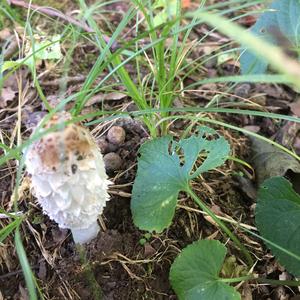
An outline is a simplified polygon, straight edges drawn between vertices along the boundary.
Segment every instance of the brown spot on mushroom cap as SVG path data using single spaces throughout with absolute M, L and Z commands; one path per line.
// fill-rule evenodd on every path
M 96 146 L 94 141 L 92 137 L 86 129 L 79 124 L 69 124 L 57 130 L 46 135 L 46 136 L 36 143 L 35 148 L 37 154 L 40 158 L 44 166 L 53 170 L 56 168 L 68 158 L 73 155 L 78 158 L 81 157 L 93 156 L 92 153 L 92 149 Z M 50 128 L 72 118 L 69 113 L 59 113 L 54 115 L 50 120 L 44 127 L 46 129 Z

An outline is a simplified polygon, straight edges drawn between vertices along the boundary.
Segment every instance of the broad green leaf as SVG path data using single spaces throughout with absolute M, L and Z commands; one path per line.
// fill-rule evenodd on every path
M 1 67 L 1 73 L 8 69 L 16 67 L 22 65 L 27 65 L 33 72 L 35 65 L 35 59 L 42 60 L 47 60 L 58 59 L 62 58 L 60 43 L 60 38 L 59 34 L 41 41 L 35 41 L 34 45 L 28 45 L 28 49 L 25 58 L 12 61 L 4 61 Z
M 238 292 L 232 287 L 223 282 L 219 276 L 226 253 L 226 247 L 218 241 L 214 240 L 200 240 L 186 247 L 178 256 L 171 267 L 170 274 L 170 279 L 172 287 L 180 300 L 240 300 L 241 298 Z
M 141 156 L 138 161 L 138 166 L 137 175 L 133 186 L 131 207 L 134 223 L 142 230 L 161 232 L 170 225 L 174 215 L 179 192 L 187 189 L 190 180 L 196 177 L 201 173 L 215 168 L 223 164 L 229 154 L 230 148 L 228 143 L 224 138 L 219 136 L 214 130 L 207 127 L 201 127 L 198 134 L 186 139 L 181 140 L 178 142 L 174 141 L 170 136 L 161 137 L 145 143 L 141 146 L 140 151 Z M 203 161 L 201 165 L 193 170 L 194 165 L 200 153 L 203 157 Z M 183 157 L 179 156 L 180 150 L 183 154 Z
M 40 41 L 36 40 L 33 44 L 29 46 L 30 48 L 27 54 L 28 59 L 25 60 L 24 64 L 28 66 L 31 70 L 33 73 L 35 66 L 35 61 L 38 60 L 46 60 L 59 59 L 63 56 L 62 55 L 60 47 L 60 37 L 59 35 L 55 35 L 55 36 L 40 40 Z M 34 52 L 34 56 L 32 55 Z
M 261 186 L 259 190 L 256 211 L 256 220 L 257 226 L 262 237 L 292 253 L 300 257 L 300 196 L 294 191 L 290 182 L 282 177 L 272 177 L 264 182 Z M 267 243 L 267 245 L 271 250 L 281 264 L 291 273 L 296 276 L 300 277 L 300 260 L 279 249 L 273 245 Z
M 34 47 L 35 57 L 38 59 L 50 60 L 53 59 L 58 59 L 62 58 L 61 48 L 60 43 L 60 35 L 56 35 L 38 42 L 35 42 Z M 33 46 L 30 52 L 30 53 L 33 52 Z
M 275 0 L 270 6 L 259 18 L 256 23 L 251 29 L 253 33 L 272 43 L 286 48 L 291 46 L 299 49 L 300 43 L 300 4 L 299 0 Z M 241 60 L 241 69 L 243 74 L 264 74 L 267 68 L 268 63 L 249 51 L 242 51 Z

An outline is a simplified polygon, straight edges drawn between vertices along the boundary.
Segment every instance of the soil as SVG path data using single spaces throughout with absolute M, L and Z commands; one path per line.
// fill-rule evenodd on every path
M 201 214 L 194 202 L 184 194 L 180 194 L 176 214 L 171 226 L 161 234 L 148 234 L 139 230 L 133 223 L 130 208 L 131 191 L 137 168 L 138 149 L 143 142 L 150 137 L 141 120 L 126 118 L 89 126 L 103 153 L 116 153 L 123 163 L 110 168 L 107 173 L 114 184 L 110 189 L 111 198 L 100 219 L 101 231 L 96 238 L 87 245 L 84 252 L 76 247 L 68 230 L 62 230 L 44 215 L 30 191 L 26 171 L 22 181 L 18 207 L 26 216 L 20 228 L 22 239 L 29 263 L 37 280 L 45 299 L 57 300 L 66 299 L 97 299 L 100 289 L 105 300 L 177 299 L 168 279 L 170 267 L 175 258 L 185 246 L 201 238 L 214 238 L 228 244 L 229 256 L 235 258 L 234 266 L 244 267 L 245 263 L 235 247 L 211 220 Z M 207 173 L 193 183 L 194 190 L 203 201 L 219 214 L 228 216 L 254 227 L 254 211 L 256 187 L 252 171 L 229 160 L 219 169 Z M 252 108 L 259 104 L 264 110 L 285 114 L 292 114 L 291 105 L 297 94 L 288 87 L 269 84 L 238 84 L 229 96 L 239 109 L 240 98 L 252 99 L 247 108 Z M 11 233 L 0 246 L 0 299 L 11 300 L 28 299 L 25 282 L 14 244 L 14 238 Z M 287 133 L 288 123 L 272 121 L 263 117 L 209 114 L 210 117 L 244 128 L 249 129 L 279 141 L 290 141 L 299 152 L 297 131 Z M 24 107 L 21 128 L 23 140 L 28 138 L 32 129 L 45 113 L 45 109 L 32 86 L 32 77 L 23 71 L 16 74 L 23 80 L 27 90 L 26 103 Z M 277 279 L 281 276 L 290 277 L 261 243 L 240 232 L 236 233 L 257 258 L 256 272 L 269 278 Z M 86 75 L 92 66 L 99 52 L 90 44 L 79 46 L 74 57 L 74 73 L 69 75 L 73 79 L 67 84 L 66 97 L 79 90 Z M 249 283 L 242 285 L 239 289 L 245 300 L 277 300 L 291 299 L 300 293 L 296 288 L 276 287 Z M 101 109 L 108 110 L 135 110 L 135 106 L 128 97 L 122 97 L 116 93 L 122 91 L 123 87 L 116 87 L 116 91 L 105 99 L 101 96 L 93 99 L 93 103 L 86 107 L 84 113 Z M 12 160 L 0 168 L 0 208 L 9 211 L 12 205 L 11 197 L 15 182 L 15 164 Z M 220 127 L 214 127 L 230 142 L 233 156 L 249 161 L 251 154 L 251 143 L 244 135 Z M 177 101 L 177 105 L 204 106 L 212 97 L 216 90 L 227 91 L 224 85 L 209 84 L 201 87 L 198 92 L 188 92 Z M 7 137 L 12 135 L 17 119 L 17 96 L 0 111 L 1 120 L 0 127 Z M 61 74 L 51 71 L 42 81 L 42 86 L 49 101 L 54 106 L 58 103 L 60 98 L 57 94 L 60 83 L 56 81 Z M 208 61 L 203 76 L 221 76 L 237 74 L 236 66 L 231 60 L 218 67 L 215 61 Z M 125 141 L 117 145 L 109 143 L 106 138 L 107 132 L 112 125 L 121 126 L 125 131 Z M 185 121 L 179 120 L 172 124 L 170 131 L 175 137 L 179 137 L 189 124 Z M 111 24 L 118 24 L 121 15 L 111 13 Z M 8 225 L 8 219 L 0 219 L 0 228 Z M 192 76 L 187 78 L 185 84 L 199 79 Z M 47 66 L 43 64 L 38 67 L 40 72 L 46 71 Z M 64 1 L 65 6 L 60 2 L 59 9 L 66 9 L 68 1 Z M 240 171 L 246 174 L 244 181 L 237 175 Z M 191 33 L 197 37 L 205 27 Z M 127 5 L 120 4 L 119 10 L 126 11 Z M 113 11 L 117 8 L 111 4 L 108 9 Z M 195 51 L 192 55 L 196 57 L 200 54 Z M 78 77 L 78 71 L 82 77 Z

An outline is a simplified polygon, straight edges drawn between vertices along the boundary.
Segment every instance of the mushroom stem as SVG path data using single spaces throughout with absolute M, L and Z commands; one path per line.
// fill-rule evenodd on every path
M 76 228 L 71 228 L 71 230 L 75 243 L 82 244 L 86 243 L 90 241 L 97 236 L 98 232 L 99 232 L 100 228 L 96 220 L 95 222 L 91 224 L 88 228 L 80 229 Z

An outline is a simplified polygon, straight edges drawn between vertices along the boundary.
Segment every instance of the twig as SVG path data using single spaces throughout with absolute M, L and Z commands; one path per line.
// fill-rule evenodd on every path
M 41 84 L 43 86 L 58 86 L 62 84 L 63 83 L 67 82 L 69 84 L 74 84 L 79 83 L 85 81 L 86 77 L 87 76 L 81 75 L 77 75 L 79 76 L 70 77 L 60 78 L 48 81 L 42 81 Z
M 64 14 L 62 12 L 50 7 L 42 7 L 34 4 L 30 4 L 25 2 L 21 0 L 9 0 L 8 2 L 11 4 L 16 6 L 25 8 L 38 11 L 51 17 L 56 17 L 62 19 L 62 20 L 77 26 L 89 33 L 94 33 L 94 30 L 87 25 L 87 24 L 80 22 L 73 18 Z M 108 35 L 103 35 L 103 39 L 107 44 L 110 40 L 110 37 L 106 36 Z M 111 48 L 113 50 L 117 48 L 117 46 L 114 42 Z

